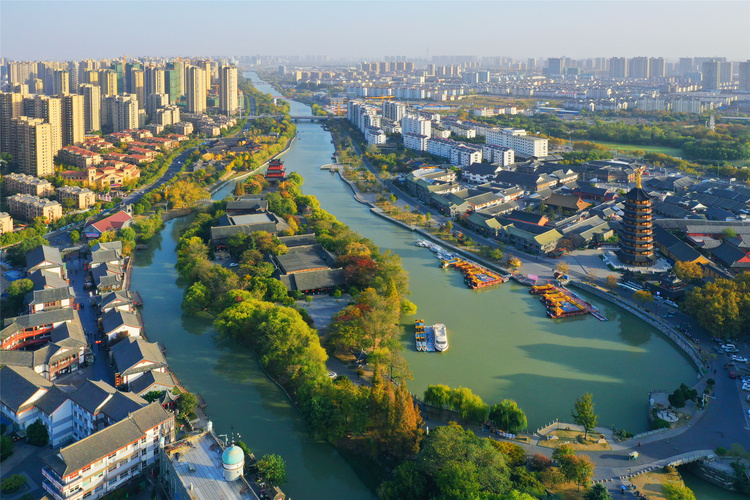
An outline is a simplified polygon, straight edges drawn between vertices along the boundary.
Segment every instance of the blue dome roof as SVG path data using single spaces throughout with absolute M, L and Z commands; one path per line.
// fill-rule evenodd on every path
M 235 465 L 244 461 L 244 453 L 242 449 L 235 445 L 228 447 L 223 453 L 222 456 L 222 462 L 227 465 Z

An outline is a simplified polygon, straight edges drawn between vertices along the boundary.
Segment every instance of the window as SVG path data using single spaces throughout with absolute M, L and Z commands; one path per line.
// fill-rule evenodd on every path
M 115 458 L 117 453 L 116 452 L 108 456 L 108 459 L 111 460 Z
M 108 470 L 108 472 L 111 472 L 115 470 L 116 468 L 117 470 L 117 465 L 115 465 L 111 467 Z
M 143 449 L 141 453 L 141 456 L 145 456 L 147 452 L 147 449 Z
M 91 469 L 91 465 L 87 466 L 82 469 L 82 472 L 85 472 Z

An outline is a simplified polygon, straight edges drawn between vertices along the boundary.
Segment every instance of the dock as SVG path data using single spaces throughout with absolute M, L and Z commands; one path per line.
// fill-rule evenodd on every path
M 477 264 L 454 256 L 450 258 L 441 260 L 441 267 L 445 268 L 454 267 L 459 270 L 464 274 L 464 280 L 468 287 L 475 289 L 479 289 L 500 284 L 508 281 L 508 278 L 487 269 Z
M 590 314 L 601 321 L 607 321 L 607 318 L 594 306 L 566 288 L 547 283 L 543 285 L 532 286 L 528 293 L 535 295 L 540 295 L 540 301 L 545 304 L 548 316 L 554 319 Z

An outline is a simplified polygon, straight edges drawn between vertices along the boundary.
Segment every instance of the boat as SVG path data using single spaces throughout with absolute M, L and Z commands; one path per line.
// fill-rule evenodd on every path
M 511 279 L 521 284 L 529 286 L 535 286 L 537 281 L 537 280 L 532 278 L 528 276 L 524 276 L 519 273 L 515 273 L 511 275 Z
M 434 337 L 434 341 L 435 349 L 439 351 L 446 351 L 449 346 L 447 336 L 447 331 L 445 325 L 441 323 L 439 323 L 432 326 Z

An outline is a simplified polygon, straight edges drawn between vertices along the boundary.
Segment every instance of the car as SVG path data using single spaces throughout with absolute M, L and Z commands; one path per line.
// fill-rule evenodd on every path
M 729 343 L 725 344 L 724 344 L 720 347 L 725 350 L 729 349 L 733 349 L 737 347 L 733 344 Z
M 732 379 L 736 379 L 737 377 L 737 376 L 736 372 L 732 371 L 729 372 L 729 377 Z
M 229 267 L 235 267 L 239 266 L 239 264 L 235 262 L 233 262 L 229 264 Z
M 329 371 L 327 374 L 329 378 L 333 378 L 332 379 L 337 377 L 337 373 L 333 371 Z
M 733 355 L 731 358 L 733 361 L 741 363 L 747 363 L 748 361 L 749 360 L 745 357 Z

